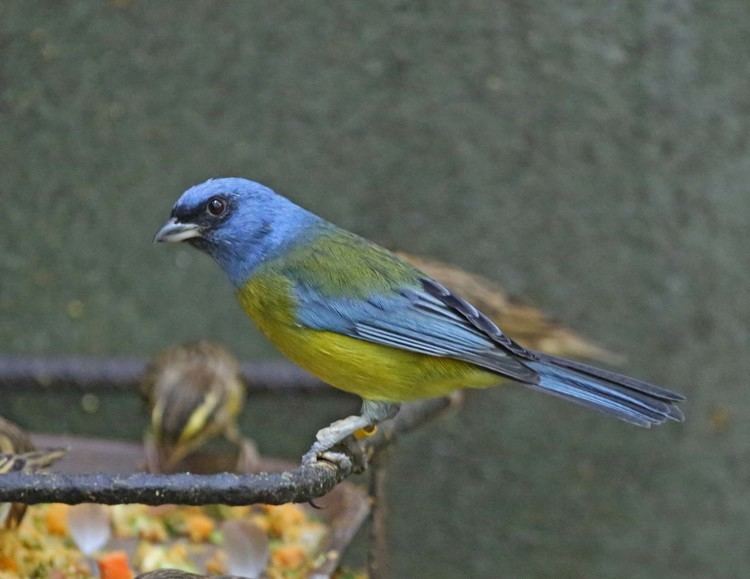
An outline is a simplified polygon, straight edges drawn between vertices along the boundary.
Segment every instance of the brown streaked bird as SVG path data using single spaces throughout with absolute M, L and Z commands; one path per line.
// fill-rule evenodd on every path
M 150 471 L 169 472 L 185 457 L 213 438 L 223 435 L 229 440 L 240 445 L 244 443 L 237 430 L 236 419 L 244 404 L 245 390 L 237 360 L 223 348 L 207 341 L 198 341 L 168 348 L 156 356 L 149 365 L 141 385 L 141 391 L 149 406 L 151 427 L 146 446 Z
M 4 418 L 0 417 L 0 453 L 7 454 L 21 453 L 36 450 L 29 435 L 16 424 Z
M 62 456 L 65 452 L 58 449 L 51 450 L 49 454 L 44 454 L 48 451 L 39 451 L 38 455 L 29 435 L 15 423 L 0 417 L 0 474 L 18 470 L 23 470 L 29 472 L 47 466 Z M 23 519 L 27 506 L 22 503 L 0 503 L 0 528 L 13 529 L 18 527 Z
M 19 453 L 0 453 L 0 475 L 7 474 L 14 472 L 33 473 L 47 468 L 60 459 L 67 453 L 67 449 L 63 448 L 52 448 Z
M 35 448 L 28 434 L 17 425 L 10 421 L 0 417 L 0 453 L 8 455 L 27 452 L 34 450 Z M 22 503 L 2 503 L 0 506 L 0 527 L 12 529 L 18 527 L 24 516 L 26 509 L 26 505 Z
M 36 450 L 28 434 L 15 423 L 0 417 L 0 475 L 18 471 L 30 473 L 45 469 L 66 454 L 66 449 L 54 449 Z M 28 505 L 21 503 L 0 503 L 0 528 L 9 529 L 16 529 L 22 521 Z
M 446 286 L 453 289 L 486 314 L 503 329 L 506 333 L 525 347 L 541 351 L 552 355 L 597 360 L 613 364 L 621 363 L 624 359 L 619 355 L 608 351 L 591 343 L 572 331 L 554 322 L 540 310 L 511 297 L 497 283 L 477 274 L 470 273 L 450 264 L 430 258 L 399 251 L 398 255 Z

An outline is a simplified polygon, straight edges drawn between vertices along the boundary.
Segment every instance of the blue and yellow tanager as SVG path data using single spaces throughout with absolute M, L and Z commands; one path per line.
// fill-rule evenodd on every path
M 257 182 L 239 178 L 211 179 L 187 190 L 174 205 L 169 220 L 156 235 L 155 242 L 187 242 L 210 255 L 226 273 L 236 289 L 239 303 L 270 341 L 291 360 L 333 386 L 360 396 L 363 400 L 361 415 L 344 418 L 319 431 L 305 461 L 312 462 L 350 434 L 396 415 L 401 402 L 445 395 L 459 388 L 485 388 L 506 378 L 644 427 L 684 418 L 676 404 L 684 399 L 681 395 L 624 375 L 526 349 L 508 337 L 490 319 L 465 300 L 386 249 L 334 225 Z

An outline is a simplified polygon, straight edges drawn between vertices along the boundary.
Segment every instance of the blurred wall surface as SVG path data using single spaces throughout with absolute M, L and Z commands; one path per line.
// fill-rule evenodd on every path
M 243 317 L 217 267 L 189 248 L 154 247 L 150 240 L 182 189 L 209 176 L 242 175 L 264 181 L 328 218 L 381 243 L 461 264 L 497 280 L 595 341 L 628 357 L 623 369 L 688 394 L 687 423 L 643 431 L 514 386 L 473 394 L 462 411 L 404 440 L 395 454 L 390 484 L 393 577 L 644 577 L 739 577 L 750 565 L 750 414 L 748 335 L 750 320 L 750 193 L 750 4 L 744 0 L 705 2 L 650 0 L 507 1 L 199 2 L 5 0 L 0 5 L 0 352 L 23 354 L 146 355 L 173 341 L 206 336 L 223 342 L 244 358 L 276 356 Z M 263 450 L 297 454 L 307 446 L 314 431 L 344 409 L 281 399 L 244 425 L 251 435 L 277 417 Z M 138 413 L 136 403 L 103 404 L 99 416 L 73 418 L 54 404 L 20 396 L 1 401 L 3 413 L 36 427 L 92 429 Z M 280 436 L 290 419 L 300 427 L 293 440 Z

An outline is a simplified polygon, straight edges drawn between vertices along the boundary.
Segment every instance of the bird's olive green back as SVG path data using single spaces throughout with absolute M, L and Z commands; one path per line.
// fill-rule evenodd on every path
M 262 273 L 279 273 L 298 283 L 315 288 L 320 293 L 333 298 L 342 297 L 356 299 L 365 299 L 372 295 L 385 294 L 400 286 L 406 287 L 419 285 L 419 271 L 387 250 L 361 237 L 335 226 L 327 225 L 321 230 L 308 237 L 304 238 L 286 253 L 271 261 L 262 269 Z

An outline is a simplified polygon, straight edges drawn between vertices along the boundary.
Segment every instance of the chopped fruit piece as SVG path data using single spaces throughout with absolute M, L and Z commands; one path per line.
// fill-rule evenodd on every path
M 52 535 L 63 536 L 68 534 L 67 516 L 70 506 L 65 504 L 56 503 L 48 506 L 45 516 L 45 523 L 47 531 Z
M 104 555 L 99 558 L 97 562 L 101 579 L 133 579 L 133 574 L 129 564 L 127 554 L 122 551 L 115 551 Z
M 186 533 L 190 540 L 196 543 L 207 541 L 215 529 L 215 525 L 213 519 L 202 513 L 190 514 L 185 522 L 186 524 Z
M 272 553 L 271 557 L 273 565 L 282 569 L 283 570 L 289 570 L 299 568 L 305 561 L 306 556 L 304 549 L 298 545 L 289 545 L 276 548 Z

